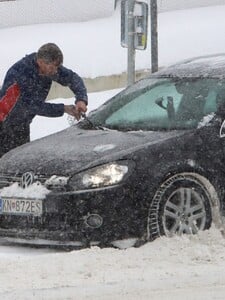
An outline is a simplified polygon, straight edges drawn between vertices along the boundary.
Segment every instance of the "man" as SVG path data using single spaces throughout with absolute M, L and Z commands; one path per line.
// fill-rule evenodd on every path
M 58 46 L 53 43 L 47 43 L 40 47 L 37 53 L 33 53 L 26 56 L 13 65 L 8 71 L 5 77 L 2 88 L 0 91 L 0 157 L 5 153 L 18 146 L 30 141 L 30 124 L 33 118 L 37 115 L 49 117 L 58 117 L 66 113 L 73 116 L 79 121 L 82 113 L 85 113 L 87 109 L 87 101 L 88 101 L 86 88 L 80 76 L 71 70 L 66 68 L 62 65 L 63 61 L 63 55 Z M 76 98 L 75 105 L 67 105 L 61 104 L 45 103 L 46 98 L 51 86 L 53 80 L 64 86 L 68 86 L 74 93 Z

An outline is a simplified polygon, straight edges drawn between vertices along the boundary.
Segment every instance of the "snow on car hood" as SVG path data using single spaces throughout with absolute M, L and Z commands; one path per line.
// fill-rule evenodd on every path
M 153 143 L 167 139 L 173 136 L 178 135 L 178 131 L 168 132 L 121 132 L 113 130 L 83 130 L 74 126 L 59 132 L 29 143 L 12 150 L 4 155 L 0 160 L 0 173 L 20 174 L 31 170 L 37 174 L 43 174 L 48 175 L 59 174 L 68 175 L 79 171 L 88 167 L 96 165 L 104 161 L 110 161 L 121 158 L 126 158 L 126 154 L 130 153 L 134 148 L 141 147 L 147 143 Z

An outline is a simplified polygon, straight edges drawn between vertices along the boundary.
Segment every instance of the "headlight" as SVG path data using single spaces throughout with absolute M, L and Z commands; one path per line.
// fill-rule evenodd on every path
M 73 190 L 79 190 L 91 188 L 95 188 L 113 185 L 117 184 L 123 180 L 125 176 L 128 172 L 129 165 L 127 161 L 123 161 L 125 162 L 115 162 L 99 166 L 78 174 L 72 177 L 68 182 L 69 186 L 73 188 Z

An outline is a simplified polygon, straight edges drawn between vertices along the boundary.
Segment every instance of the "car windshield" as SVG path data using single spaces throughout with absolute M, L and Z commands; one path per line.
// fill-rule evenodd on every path
M 217 110 L 218 105 L 225 97 L 225 82 L 218 79 L 212 78 L 153 78 L 155 77 L 142 80 L 125 90 L 115 96 L 89 115 L 90 121 L 96 126 L 100 126 L 112 129 L 129 131 L 130 130 L 171 130 L 196 128 L 203 117 Z

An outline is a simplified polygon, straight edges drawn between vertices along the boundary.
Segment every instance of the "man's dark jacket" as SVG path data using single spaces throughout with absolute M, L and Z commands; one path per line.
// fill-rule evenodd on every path
M 53 80 L 64 86 L 68 86 L 74 93 L 77 100 L 83 100 L 87 102 L 87 94 L 85 86 L 82 79 L 73 71 L 62 66 L 59 66 L 57 74 L 51 77 L 39 75 L 38 70 L 38 66 L 36 60 L 36 53 L 31 54 L 26 56 L 12 66 L 8 71 L 4 80 L 2 88 L 0 91 L 0 124 L 6 128 L 12 126 L 18 126 L 30 124 L 35 115 L 50 117 L 58 117 L 63 115 L 64 111 L 64 104 L 60 104 L 44 103 L 51 86 Z
M 74 93 L 77 100 L 82 100 L 87 102 L 87 94 L 85 86 L 82 79 L 74 72 L 61 65 L 58 69 L 57 74 L 51 77 L 39 75 L 38 70 L 38 66 L 36 60 L 36 53 L 31 54 L 26 56 L 12 66 L 8 71 L 4 80 L 2 88 L 0 91 L 0 157 L 10 150 L 14 148 L 30 141 L 30 124 L 35 115 L 50 117 L 58 117 L 64 115 L 64 104 L 44 103 L 51 86 L 53 80 L 64 86 L 68 86 Z

